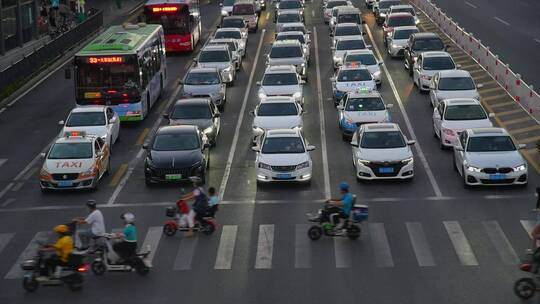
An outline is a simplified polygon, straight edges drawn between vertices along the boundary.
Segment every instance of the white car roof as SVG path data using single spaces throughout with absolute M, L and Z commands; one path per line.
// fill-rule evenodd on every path
M 447 99 L 443 100 L 444 103 L 449 106 L 460 105 L 472 105 L 474 104 L 481 105 L 480 101 L 477 100 L 472 98 L 454 98 L 450 99 Z
M 360 25 L 355 23 L 340 23 L 336 25 L 336 28 L 341 27 L 360 27 Z
M 399 5 L 395 5 L 391 6 L 391 9 L 397 9 L 412 8 L 414 9 L 415 8 L 411 5 L 406 4 L 403 4 Z
M 221 45 L 208 45 L 204 46 L 204 48 L 200 51 L 216 51 L 229 50 L 228 45 L 224 44 L 219 44 Z
M 295 129 L 271 129 L 266 132 L 266 137 L 301 137 L 300 131 Z
M 426 58 L 427 57 L 451 57 L 451 55 L 449 53 L 441 51 L 427 51 L 422 53 L 422 57 Z
M 295 102 L 294 98 L 287 96 L 271 96 L 269 97 L 268 97 L 261 99 L 260 104 L 269 103 L 295 103 Z
M 211 72 L 218 73 L 219 71 L 219 69 L 215 67 L 193 67 L 188 70 L 187 74 L 192 73 L 206 73 Z
M 372 50 L 366 49 L 363 49 L 359 50 L 350 50 L 346 52 L 346 55 L 355 55 L 370 54 L 374 56 L 374 54 Z
M 459 77 L 466 77 L 471 78 L 471 76 L 469 72 L 465 70 L 445 70 L 439 72 L 440 78 L 444 78 Z
M 275 41 L 272 46 L 272 47 L 289 46 L 301 46 L 301 44 L 298 40 L 292 39 L 288 39 L 290 40 L 285 40 Z
M 370 98 L 377 97 L 382 97 L 380 93 L 377 91 L 371 91 L 369 92 L 349 92 L 348 95 L 349 98 L 357 98 L 366 97 Z
M 296 70 L 294 66 L 292 65 L 274 65 L 272 66 L 268 66 L 265 71 L 265 74 L 276 73 L 286 73 L 284 72 L 296 73 Z
M 365 70 L 369 72 L 369 71 L 365 65 L 344 65 L 346 66 L 341 66 L 338 71 L 337 73 L 338 75 L 340 71 L 355 70 Z
M 367 123 L 369 124 L 364 124 L 364 131 L 371 132 L 375 132 L 394 131 L 401 131 L 398 125 L 394 123 Z
M 420 31 L 419 30 L 417 26 L 401 26 L 397 27 L 394 27 L 394 31 L 409 30 L 416 30 Z
M 468 132 L 469 137 L 492 136 L 502 136 L 504 135 L 509 136 L 508 132 L 503 128 L 490 127 L 488 128 L 479 128 L 469 129 Z
M 228 28 L 220 28 L 216 30 L 216 33 L 221 32 L 233 32 L 231 31 L 237 32 L 241 32 L 242 30 L 238 28 L 226 27 Z
M 364 41 L 364 38 L 362 36 L 358 35 L 355 35 L 351 36 L 339 36 L 334 39 L 336 39 L 336 43 L 341 41 L 352 40 L 360 40 Z
M 96 105 L 92 105 L 88 106 L 80 106 L 76 107 L 71 110 L 71 113 L 93 112 L 104 112 L 107 107 L 108 106 Z
M 304 36 L 305 34 L 303 32 L 299 31 L 289 31 L 285 32 L 281 32 L 277 33 L 277 37 L 278 36 L 300 35 Z

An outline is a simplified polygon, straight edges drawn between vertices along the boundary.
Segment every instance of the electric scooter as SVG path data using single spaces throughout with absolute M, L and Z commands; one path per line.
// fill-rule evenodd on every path
M 116 234 L 110 233 L 104 234 L 105 244 L 96 251 L 96 257 L 91 264 L 91 270 L 96 275 L 103 275 L 106 271 L 127 272 L 135 271 L 141 275 L 147 275 L 152 267 L 151 263 L 147 258 L 151 252 L 150 246 L 147 246 L 146 251 L 138 253 L 124 260 L 113 250 L 113 240 Z
M 202 223 L 196 222 L 191 230 L 195 232 L 200 232 L 206 235 L 211 235 L 215 231 L 217 227 L 217 223 L 213 217 L 204 217 L 207 223 Z M 174 236 L 177 231 L 186 232 L 190 230 L 190 228 L 186 226 L 181 226 L 177 220 L 167 220 L 163 227 L 163 233 L 167 236 Z M 166 207 L 166 216 L 172 218 L 173 218 L 177 215 L 177 211 L 176 207 Z
M 368 206 L 358 204 L 354 204 L 348 219 L 346 219 L 342 229 L 336 229 L 335 225 L 330 220 L 329 216 L 325 216 L 323 209 L 319 209 L 317 214 L 307 213 L 308 221 L 316 223 L 308 229 L 308 237 L 312 240 L 319 240 L 324 235 L 332 237 L 347 237 L 350 239 L 357 239 L 361 234 L 361 230 L 360 223 L 368 219 Z M 326 203 L 325 208 L 329 207 Z M 355 196 L 353 200 L 357 200 Z
M 540 291 L 540 247 L 533 252 L 527 253 L 526 259 L 520 264 L 519 268 L 523 271 L 532 274 L 532 277 L 526 277 L 518 279 L 514 284 L 513 288 L 515 295 L 522 299 L 528 299 L 532 297 L 536 292 Z

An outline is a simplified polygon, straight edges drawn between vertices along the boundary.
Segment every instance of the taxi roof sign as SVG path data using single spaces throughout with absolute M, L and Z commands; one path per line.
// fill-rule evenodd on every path
M 365 67 L 361 62 L 357 61 L 350 61 L 352 62 L 347 62 L 345 63 L 345 67 L 350 68 L 356 68 Z
M 84 137 L 86 136 L 86 132 L 84 131 L 69 131 L 64 133 L 64 137 L 68 137 L 66 138 L 73 137 Z

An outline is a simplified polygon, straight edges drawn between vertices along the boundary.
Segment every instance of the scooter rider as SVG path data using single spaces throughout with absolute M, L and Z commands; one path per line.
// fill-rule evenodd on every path
M 136 255 L 137 245 L 137 230 L 135 224 L 134 225 L 135 217 L 133 213 L 126 213 L 122 214 L 121 218 L 124 222 L 125 225 L 122 233 L 117 233 L 116 236 L 118 238 L 122 238 L 122 241 L 114 244 L 113 247 L 114 251 L 118 254 L 118 256 L 124 260 L 126 260 L 135 255 Z
M 67 265 L 69 258 L 73 251 L 73 239 L 70 234 L 69 227 L 66 225 L 58 225 L 54 227 L 54 232 L 58 234 L 58 239 L 54 245 L 47 245 L 43 246 L 40 250 L 45 251 L 54 251 L 54 253 L 49 257 L 45 259 L 45 264 L 49 274 L 42 274 L 45 275 L 50 275 L 55 273 L 55 267 L 60 266 Z
M 193 184 L 193 191 L 189 194 L 183 197 L 182 199 L 187 200 L 194 200 L 192 207 L 192 209 L 195 213 L 195 218 L 199 223 L 201 225 L 205 225 L 209 223 L 204 219 L 206 214 L 208 205 L 208 196 L 204 193 L 204 189 L 201 186 L 201 179 L 198 177 L 191 177 L 190 179 Z
M 352 209 L 354 202 L 354 197 L 349 191 L 349 184 L 345 182 L 340 182 L 339 186 L 341 197 L 340 199 L 331 199 L 327 201 L 327 204 L 331 206 L 327 212 L 331 213 L 330 218 L 331 221 L 337 229 L 341 229 L 343 222 L 339 219 L 345 219 L 349 218 L 350 213 Z
M 88 216 L 85 218 L 80 217 L 73 220 L 80 224 L 86 224 L 91 225 L 91 229 L 83 230 L 78 233 L 79 237 L 81 241 L 81 249 L 84 250 L 88 248 L 90 244 L 91 239 L 97 239 L 104 236 L 105 232 L 105 227 L 104 218 L 102 212 L 98 209 L 95 200 L 88 200 L 86 204 L 90 212 Z

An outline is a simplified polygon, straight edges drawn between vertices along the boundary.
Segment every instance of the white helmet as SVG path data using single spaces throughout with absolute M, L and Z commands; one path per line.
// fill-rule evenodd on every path
M 122 219 L 126 221 L 126 223 L 133 223 L 135 220 L 135 215 L 129 212 L 128 213 L 124 213 L 121 217 Z

